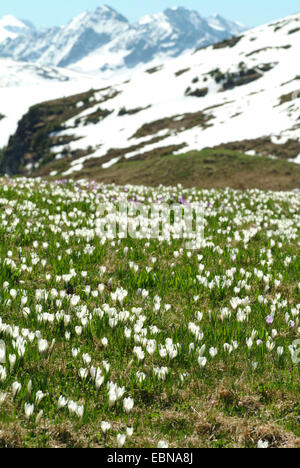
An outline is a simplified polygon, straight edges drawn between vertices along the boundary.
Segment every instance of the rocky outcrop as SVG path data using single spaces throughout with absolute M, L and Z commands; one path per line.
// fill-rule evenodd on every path
M 0 161 L 0 173 L 10 175 L 21 174 L 25 174 L 32 169 L 51 162 L 55 156 L 50 150 L 51 146 L 66 144 L 77 139 L 72 133 L 70 128 L 70 134 L 63 137 L 57 137 L 56 132 L 64 129 L 66 121 L 87 109 L 98 104 L 94 98 L 95 90 L 91 90 L 86 92 L 69 97 L 46 102 L 32 106 L 19 122 L 16 133 L 10 137 L 8 145 L 3 154 L 2 163 Z M 101 118 L 105 118 L 110 112 L 105 109 L 99 109 L 95 112 L 91 113 L 86 119 L 92 122 L 101 120 Z M 106 99 L 102 99 L 99 104 L 103 103 Z

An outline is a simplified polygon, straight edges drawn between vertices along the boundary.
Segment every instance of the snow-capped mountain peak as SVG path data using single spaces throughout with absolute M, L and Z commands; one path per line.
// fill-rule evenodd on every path
M 208 18 L 207 17 L 207 21 L 210 27 L 216 30 L 220 31 L 224 31 L 224 32 L 229 30 L 232 31 L 233 35 L 237 35 L 246 30 L 246 26 L 238 22 L 231 21 L 226 19 L 216 12 L 215 14 Z
M 19 19 L 12 15 L 4 15 L 0 20 L 0 43 L 5 41 L 8 38 L 13 39 L 17 38 L 21 34 L 25 34 L 34 29 L 34 26 L 28 21 L 19 20 Z
M 103 5 L 90 12 L 86 11 L 72 19 L 66 26 L 56 27 L 41 31 L 35 31 L 29 28 L 21 37 L 6 32 L 6 41 L 0 41 L 0 57 L 10 58 L 19 61 L 32 61 L 44 66 L 52 66 L 69 67 L 82 72 L 102 72 L 113 73 L 117 71 L 131 69 L 142 64 L 150 63 L 158 59 L 165 60 L 171 57 L 176 57 L 189 50 L 208 45 L 228 38 L 245 29 L 234 23 L 222 19 L 222 27 L 216 27 L 216 23 L 221 24 L 221 19 L 215 18 L 213 26 L 197 12 L 181 7 L 168 8 L 164 12 L 144 16 L 139 22 L 132 24 L 122 15 L 109 6 Z
M 195 11 L 187 9 L 183 7 L 175 7 L 171 8 L 168 8 L 161 13 L 151 15 L 147 15 L 141 18 L 138 25 L 143 26 L 147 25 L 148 26 L 155 25 L 160 28 L 165 27 L 168 25 L 168 29 L 177 30 L 183 32 L 188 33 L 190 28 L 197 28 L 200 35 L 200 28 L 207 29 L 207 23 L 205 19 L 201 17 L 199 13 Z
M 128 20 L 123 16 L 113 9 L 105 5 L 97 7 L 93 12 L 85 11 L 78 15 L 71 20 L 66 27 L 66 29 L 71 29 L 76 30 L 79 28 L 91 28 L 100 34 L 104 32 L 104 30 L 111 31 L 123 24 L 128 24 Z
M 106 21 L 112 20 L 121 22 L 128 23 L 128 22 L 127 18 L 126 18 L 114 9 L 106 5 L 99 5 L 91 14 L 91 16 L 97 20 Z
M 4 15 L 0 20 L 0 25 L 1 27 L 5 27 L 7 29 L 20 29 L 26 27 L 26 25 L 21 21 L 19 19 L 12 15 Z

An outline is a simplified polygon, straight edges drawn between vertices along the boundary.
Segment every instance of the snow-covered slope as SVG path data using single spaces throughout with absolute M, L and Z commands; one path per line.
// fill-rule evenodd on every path
M 54 82 L 58 83 L 63 82 L 88 80 L 87 76 L 67 69 L 47 66 L 43 66 L 33 63 L 16 61 L 9 59 L 0 59 L 0 88 L 23 87 L 29 86 L 33 87 L 38 86 L 48 85 Z
M 80 92 L 82 89 L 91 87 L 94 81 L 89 76 L 80 74 L 67 69 L 53 67 L 41 66 L 33 63 L 23 62 L 17 62 L 10 59 L 0 59 L 0 116 L 0 148 L 7 144 L 10 135 L 16 131 L 17 124 L 23 114 L 27 112 L 30 106 L 46 100 L 69 95 Z M 106 83 L 99 80 L 102 85 Z
M 107 167 L 123 159 L 152 154 L 154 150 L 165 149 L 175 152 L 212 147 L 223 144 L 248 140 L 246 147 L 250 149 L 257 147 L 257 139 L 265 139 L 270 155 L 277 154 L 276 148 L 283 148 L 283 156 L 287 155 L 283 145 L 293 145 L 292 155 L 295 159 L 300 153 L 300 80 L 298 60 L 300 53 L 300 13 L 251 30 L 240 36 L 171 60 L 153 70 L 140 70 L 134 73 L 131 80 L 100 89 L 96 80 L 92 83 L 95 90 L 89 98 L 88 104 L 77 102 L 71 118 L 61 122 L 63 129 L 54 133 L 56 144 L 51 147 L 54 160 L 60 162 L 65 157 L 65 164 L 60 173 L 66 175 L 81 171 L 93 161 L 94 166 Z M 73 160 L 64 156 L 77 155 Z M 37 154 L 32 156 L 38 159 L 42 156 Z M 64 105 L 64 100 L 60 100 L 60 107 Z M 13 145 L 10 154 L 13 155 Z
M 197 12 L 180 7 L 168 9 L 162 13 L 144 16 L 137 24 L 130 24 L 127 19 L 111 8 L 106 6 L 101 6 L 92 12 L 84 12 L 76 17 L 66 27 L 55 27 L 47 30 L 39 31 L 32 30 L 22 36 L 8 38 L 4 43 L 0 44 L 0 56 L 13 58 L 14 60 L 33 61 L 41 65 L 68 67 L 84 72 L 115 72 L 116 70 L 132 68 L 140 64 L 149 63 L 156 59 L 165 60 L 169 57 L 176 57 L 188 50 L 214 43 L 246 30 L 244 26 L 227 20 L 217 15 L 207 20 L 201 17 Z

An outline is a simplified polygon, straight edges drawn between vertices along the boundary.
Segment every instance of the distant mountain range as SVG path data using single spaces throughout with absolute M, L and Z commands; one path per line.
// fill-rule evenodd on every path
M 113 78 L 104 80 L 99 76 L 82 75 L 66 69 L 36 65 L 36 70 L 20 68 L 17 73 L 20 82 L 30 81 L 30 76 L 44 83 L 37 86 L 0 87 L 0 147 L 5 146 L 0 173 L 34 175 L 53 175 L 79 177 L 103 175 L 107 168 L 128 166 L 127 161 L 154 160 L 161 156 L 209 148 L 234 149 L 250 155 L 260 155 L 300 162 L 300 80 L 298 59 L 300 52 L 300 14 L 296 14 L 247 31 L 237 36 L 163 62 L 156 66 L 144 65 L 142 69 L 134 69 L 127 80 L 117 72 Z M 154 31 L 153 17 L 145 17 L 142 22 L 144 27 Z M 184 14 L 177 9 L 167 11 L 184 24 Z M 1 77 L 1 62 L 11 62 L 12 71 L 21 63 L 4 58 L 0 63 Z M 208 159 L 209 177 L 214 176 L 214 162 Z M 158 29 L 162 31 L 162 16 L 157 15 Z M 164 25 L 167 39 L 171 35 L 168 22 Z M 194 18 L 195 30 L 199 21 L 197 14 Z M 130 28 L 124 20 L 120 20 L 124 28 Z M 76 19 L 80 25 L 85 22 L 82 17 Z M 162 38 L 156 43 L 162 48 Z M 216 16 L 214 26 L 221 20 Z M 125 37 L 130 41 L 129 31 Z M 121 38 L 115 38 L 116 45 Z M 188 13 L 190 20 L 194 14 Z M 30 64 L 22 62 L 24 67 Z
M 169 58 L 177 57 L 186 52 L 215 43 L 239 34 L 248 28 L 218 15 L 203 19 L 198 12 L 181 7 L 170 8 L 161 13 L 145 16 L 137 23 L 132 24 L 123 16 L 113 9 L 107 6 L 100 6 L 91 12 L 84 12 L 74 18 L 65 26 L 59 26 L 41 30 L 36 28 L 28 21 L 22 21 L 10 15 L 3 17 L 0 21 L 0 57 L 12 59 L 16 61 L 31 62 L 43 66 L 67 67 L 83 73 L 100 72 L 108 74 L 121 70 L 131 69 L 139 65 L 157 61 L 163 62 Z

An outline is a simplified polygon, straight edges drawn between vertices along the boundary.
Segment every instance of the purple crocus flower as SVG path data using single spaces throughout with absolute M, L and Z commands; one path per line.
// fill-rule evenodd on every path
M 271 325 L 273 323 L 274 319 L 275 318 L 271 315 L 269 315 L 266 317 L 266 321 L 267 325 Z

